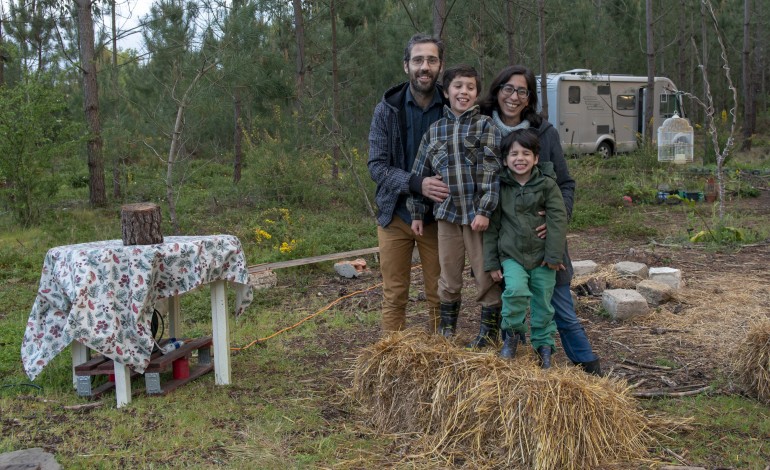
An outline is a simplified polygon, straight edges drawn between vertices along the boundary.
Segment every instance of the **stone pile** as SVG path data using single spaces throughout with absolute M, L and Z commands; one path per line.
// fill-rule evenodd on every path
M 606 289 L 606 282 L 595 277 L 590 278 L 576 287 L 580 295 L 602 295 L 602 305 L 614 320 L 624 320 L 648 313 L 651 307 L 655 308 L 674 299 L 676 293 L 683 285 L 681 270 L 668 267 L 649 267 L 643 263 L 623 261 L 615 264 L 612 268 L 613 273 L 624 280 L 635 284 L 635 289 Z M 572 262 L 576 276 L 584 276 L 596 273 L 599 268 L 595 262 L 588 260 Z

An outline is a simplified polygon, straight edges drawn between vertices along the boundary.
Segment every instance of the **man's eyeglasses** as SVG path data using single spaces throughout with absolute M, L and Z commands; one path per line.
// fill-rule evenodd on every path
M 419 56 L 415 56 L 410 59 L 411 65 L 416 67 L 420 66 L 427 61 L 428 65 L 432 67 L 439 65 L 440 61 L 439 57 L 431 56 L 425 57 Z
M 500 94 L 505 97 L 510 96 L 515 92 L 518 96 L 518 97 L 523 99 L 529 97 L 529 90 L 524 87 L 517 88 L 510 84 L 500 85 Z

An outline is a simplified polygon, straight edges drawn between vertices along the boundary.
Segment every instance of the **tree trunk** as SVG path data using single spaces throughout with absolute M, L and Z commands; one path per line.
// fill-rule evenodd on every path
M 233 180 L 234 184 L 238 184 L 241 178 L 242 160 L 242 147 L 243 133 L 241 113 L 242 103 L 240 91 L 240 88 L 236 86 L 234 90 L 234 95 L 233 99 L 234 105 L 234 167 Z
M 5 56 L 3 37 L 3 19 L 4 11 L 0 7 L 0 87 L 5 84 L 4 78 Z
M 76 0 L 78 11 L 78 16 L 81 70 L 83 75 L 84 107 L 86 120 L 90 134 L 87 141 L 87 149 L 89 173 L 90 204 L 95 207 L 104 206 L 106 202 L 103 151 L 99 112 L 99 103 L 97 73 L 95 60 L 94 31 L 90 0 Z
M 113 91 L 113 97 L 117 104 L 118 94 L 117 43 L 116 14 L 116 0 L 110 0 L 111 10 L 112 53 L 111 57 L 112 61 L 111 79 Z M 113 161 L 113 198 L 119 199 L 122 197 L 120 180 L 122 159 L 121 152 L 122 145 L 117 145 Z M 116 116 L 120 116 L 115 105 L 116 112 Z
M 702 89 L 702 96 L 706 95 L 707 86 L 705 77 L 708 69 L 708 36 L 706 20 L 706 5 L 701 1 L 701 36 L 702 48 L 701 63 L 704 71 L 704 75 Z M 709 121 L 708 112 L 703 112 L 703 123 L 702 127 L 703 131 L 704 141 L 708 141 L 710 137 L 708 132 L 709 126 Z M 704 156 L 704 164 L 711 163 L 716 163 L 716 153 L 713 161 L 707 161 L 707 152 Z
M 179 226 L 176 212 L 175 203 L 173 173 L 174 166 L 177 160 L 177 156 L 182 144 L 182 130 L 184 119 L 184 113 L 191 100 L 191 95 L 199 79 L 204 76 L 207 72 L 217 65 L 215 62 L 202 67 L 195 76 L 186 90 L 182 98 L 177 103 L 178 108 L 173 130 L 167 163 L 166 180 L 166 195 L 169 206 L 169 215 L 174 235 L 179 233 Z
M 647 36 L 646 41 L 647 53 L 647 87 L 644 113 L 645 131 L 644 135 L 645 143 L 649 145 L 652 141 L 653 129 L 653 118 L 655 94 L 654 86 L 655 68 L 654 32 L 653 28 L 654 24 L 652 0 L 646 0 L 646 32 Z
M 121 218 L 122 240 L 124 246 L 135 245 L 145 245 L 158 244 L 163 242 L 163 237 L 161 227 L 162 217 L 160 208 L 157 204 L 149 203 L 139 203 L 135 204 L 129 204 L 121 206 Z
M 680 11 L 678 24 L 679 28 L 679 31 L 677 35 L 677 76 L 678 78 L 677 85 L 681 91 L 686 85 L 686 62 L 687 44 L 686 13 L 687 11 L 686 0 L 680 0 Z
M 754 32 L 754 66 L 753 70 L 754 102 L 754 117 L 755 121 L 758 109 L 767 110 L 765 83 L 765 73 L 766 69 L 765 62 L 765 55 L 767 44 L 767 33 L 768 27 L 767 23 L 768 19 L 763 9 L 767 7 L 761 1 L 754 4 L 754 18 L 758 19 L 755 25 Z M 756 120 L 753 127 L 756 129 Z
M 339 124 L 340 108 L 338 66 L 338 53 L 336 29 L 336 19 L 335 0 L 330 0 L 331 31 L 332 51 L 332 82 L 333 91 L 332 98 L 333 102 L 332 111 L 332 135 L 333 147 L 332 152 L 333 156 L 332 167 L 332 178 L 336 180 L 339 176 L 340 149 L 339 144 L 341 131 Z
M 295 35 L 297 46 L 296 67 L 295 90 L 294 108 L 298 115 L 302 117 L 302 101 L 304 93 L 305 59 L 305 49 L 304 24 L 301 0 L 293 0 L 293 4 L 295 24 Z
M 752 46 L 751 41 L 750 23 L 751 15 L 751 0 L 744 0 L 743 48 L 742 53 L 742 74 L 744 101 L 744 113 L 742 150 L 747 151 L 751 149 L 752 145 L 752 137 L 755 132 L 755 124 L 756 120 L 754 87 L 751 66 L 751 50 Z
M 548 108 L 547 85 L 547 61 L 545 34 L 545 0 L 538 0 L 538 16 L 539 38 L 540 65 L 541 79 L 540 90 L 541 88 L 541 115 L 546 121 L 548 118 Z
M 508 65 L 516 65 L 516 54 L 514 42 L 513 29 L 513 0 L 506 0 L 506 15 L 505 32 L 507 41 L 508 51 L 507 50 L 508 58 Z
M 446 11 L 446 0 L 434 0 L 433 5 L 433 37 L 441 39 L 443 42 L 444 38 L 444 28 L 446 21 L 447 12 Z

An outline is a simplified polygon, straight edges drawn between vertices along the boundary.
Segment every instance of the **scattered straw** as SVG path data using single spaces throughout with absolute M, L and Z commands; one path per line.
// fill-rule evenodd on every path
M 443 460 L 448 464 L 473 462 L 474 467 L 557 469 L 583 469 L 613 462 L 638 460 L 645 456 L 653 431 L 632 397 L 625 382 L 590 376 L 572 367 L 555 367 L 545 372 L 539 368 L 532 353 L 520 354 L 515 361 L 504 361 L 493 355 L 465 351 L 453 347 L 443 338 L 418 331 L 407 330 L 390 336 L 363 350 L 353 366 L 352 396 L 367 409 L 370 424 L 382 433 L 414 433 L 417 452 L 427 458 Z
M 746 388 L 748 393 L 765 403 L 770 405 L 770 320 L 766 320 L 753 325 L 744 339 L 738 344 L 737 353 L 734 362 L 734 367 L 739 379 Z

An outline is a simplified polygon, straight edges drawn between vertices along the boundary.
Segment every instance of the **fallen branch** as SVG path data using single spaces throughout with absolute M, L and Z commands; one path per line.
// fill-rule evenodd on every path
M 681 456 L 674 452 L 670 449 L 668 448 L 664 448 L 664 451 L 675 458 L 676 459 L 681 463 L 684 465 L 689 466 L 689 463 Z
M 88 403 L 76 405 L 70 405 L 61 407 L 65 410 L 72 411 L 81 411 L 93 409 L 103 406 L 104 402 L 100 401 L 98 402 Z
M 668 371 L 673 369 L 672 367 L 664 366 L 660 366 L 656 365 L 637 362 L 629 359 L 624 359 L 620 362 L 634 365 L 645 368 L 657 370 L 664 370 Z
M 624 344 L 617 341 L 611 340 L 607 340 L 610 342 L 614 344 L 616 344 L 627 349 L 629 352 L 633 352 L 633 350 L 628 346 Z
M 635 392 L 631 394 L 633 397 L 640 398 L 673 397 L 680 397 L 696 395 L 707 391 L 711 389 L 711 386 L 708 385 L 703 387 L 691 390 L 678 392 L 662 390 L 655 390 Z
M 647 379 L 643 378 L 637 382 L 628 386 L 629 389 L 635 389 L 637 388 L 647 381 Z

